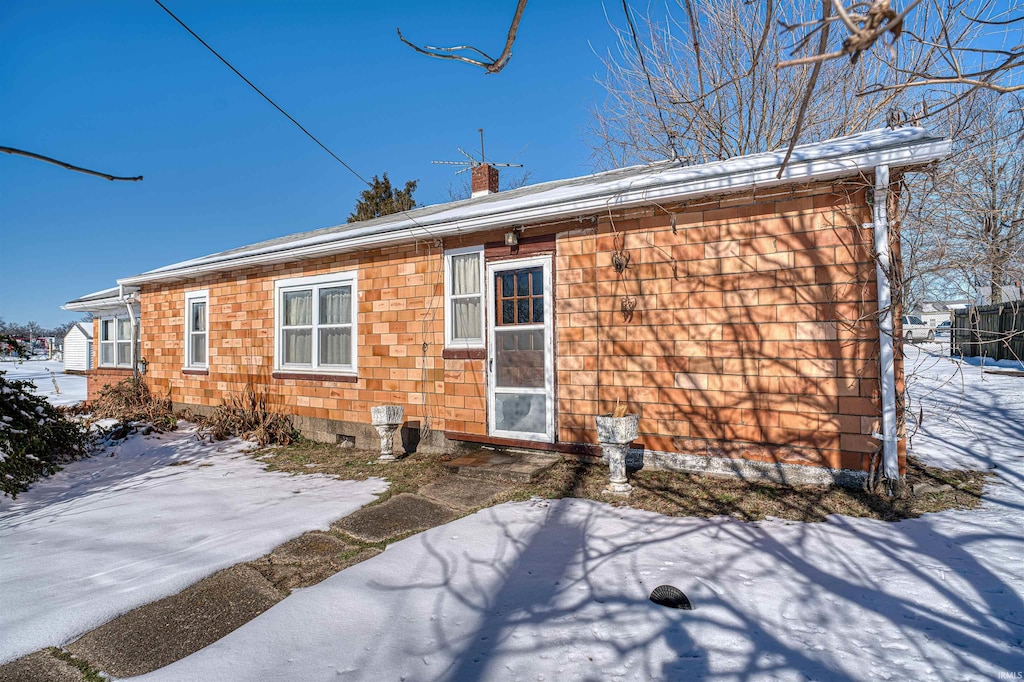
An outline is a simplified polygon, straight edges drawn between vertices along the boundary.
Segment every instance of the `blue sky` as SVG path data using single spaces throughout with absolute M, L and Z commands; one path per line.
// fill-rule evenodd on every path
M 144 175 L 141 183 L 109 182 L 24 158 L 0 154 L 0 316 L 7 320 L 51 325 L 77 317 L 58 309 L 64 301 L 113 285 L 115 278 L 272 237 L 344 222 L 362 188 L 360 182 L 260 98 L 151 1 L 6 3 L 0 12 L 0 143 L 117 175 Z M 424 58 L 397 42 L 396 26 L 414 41 L 439 45 L 470 43 L 495 54 L 501 51 L 515 0 L 371 3 L 312 1 L 205 2 L 166 0 L 171 10 L 364 177 L 387 172 L 395 183 L 418 178 L 417 200 L 426 204 L 446 202 L 454 168 L 429 164 L 433 159 L 459 159 L 456 147 L 477 150 L 479 126 L 485 128 L 488 157 L 501 162 L 529 145 L 519 157 L 537 182 L 583 174 L 592 169 L 583 137 L 591 106 L 602 99 L 599 58 L 612 39 L 602 3 L 535 0 L 526 9 L 512 60 L 501 74 L 487 75 L 476 67 Z M 621 23 L 620 9 L 611 6 L 611 19 Z

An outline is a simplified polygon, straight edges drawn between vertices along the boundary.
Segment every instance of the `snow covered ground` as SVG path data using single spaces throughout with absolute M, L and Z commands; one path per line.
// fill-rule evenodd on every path
M 128 610 L 175 593 L 222 568 L 263 555 L 281 543 L 312 529 L 321 529 L 366 504 L 387 487 L 379 478 L 361 482 L 341 481 L 322 476 L 293 476 L 263 471 L 263 466 L 241 451 L 248 445 L 234 440 L 208 446 L 197 441 L 189 427 L 175 432 L 147 437 L 136 435 L 96 457 L 71 464 L 50 478 L 38 482 L 15 500 L 0 499 L 0 663 L 46 646 L 62 644 Z
M 72 405 L 86 400 L 86 376 L 80 375 L 64 374 L 63 362 L 38 359 L 33 358 L 25 361 L 4 360 L 0 362 L 0 370 L 6 373 L 8 379 L 32 381 L 36 387 L 36 393 L 46 398 L 54 405 Z M 56 381 L 56 389 L 53 382 Z
M 946 680 L 1019 678 L 1024 670 L 1024 378 L 981 374 L 978 368 L 929 355 L 926 348 L 910 348 L 907 366 L 918 368 L 910 389 L 926 415 L 913 441 L 914 454 L 929 461 L 990 469 L 997 477 L 979 510 L 945 512 L 895 524 L 833 516 L 825 523 L 805 524 L 776 520 L 748 524 L 729 519 L 674 518 L 577 499 L 503 504 L 401 541 L 380 555 L 294 594 L 219 642 L 139 680 L 484 680 L 834 680 L 839 679 Z M 695 604 L 694 611 L 667 610 L 648 601 L 649 591 L 663 582 L 681 587 Z

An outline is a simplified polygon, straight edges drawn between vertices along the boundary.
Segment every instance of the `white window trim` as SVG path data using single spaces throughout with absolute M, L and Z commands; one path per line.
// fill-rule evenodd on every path
M 358 347 L 359 343 L 358 326 L 358 271 L 353 270 L 323 275 L 284 279 L 275 281 L 274 286 L 274 371 L 291 373 L 326 374 L 349 376 L 356 374 L 358 366 Z M 352 287 L 351 357 L 352 361 L 350 366 L 330 366 L 320 367 L 319 362 L 319 289 L 338 285 L 347 285 Z M 311 358 L 312 365 L 285 364 L 283 360 L 282 307 L 281 302 L 283 292 L 297 289 L 313 289 L 311 318 L 313 323 Z
M 210 316 L 211 312 L 208 289 L 185 292 L 184 325 L 184 336 L 185 340 L 184 347 L 185 351 L 183 369 L 209 370 L 210 324 Z M 206 363 L 191 363 L 192 354 L 193 334 L 191 327 L 192 316 L 191 311 L 191 305 L 196 302 L 206 302 L 206 329 L 204 333 L 205 339 L 205 350 L 204 355 Z
M 136 349 L 130 335 L 128 339 L 122 339 L 118 337 L 118 321 L 127 319 L 131 323 L 131 318 L 127 315 L 121 315 L 117 316 L 106 316 L 99 319 L 99 331 L 96 346 L 98 352 L 97 367 L 108 368 L 130 368 L 134 367 Z M 130 345 L 130 359 L 128 364 L 118 364 L 117 344 L 126 342 Z M 103 341 L 103 324 L 107 321 L 111 321 L 113 330 L 113 340 L 107 341 Z M 103 363 L 103 345 L 109 345 L 113 346 L 113 363 Z
M 444 276 L 445 295 L 444 304 L 444 312 L 445 344 L 446 348 L 471 349 L 481 349 L 485 347 L 485 340 L 487 332 L 486 319 L 486 310 L 487 306 L 485 284 L 486 278 L 483 245 L 453 249 L 445 251 Z M 453 338 L 454 317 L 452 313 L 452 298 L 462 298 L 479 297 L 480 301 L 480 321 L 481 337 L 477 339 L 457 339 Z M 456 256 L 476 253 L 480 261 L 479 265 L 480 279 L 479 294 L 471 294 L 456 296 L 452 295 L 453 287 L 453 273 L 452 258 Z

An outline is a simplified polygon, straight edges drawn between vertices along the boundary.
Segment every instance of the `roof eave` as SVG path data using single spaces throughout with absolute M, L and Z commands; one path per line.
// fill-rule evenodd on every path
M 577 199 L 562 200 L 539 206 L 501 210 L 491 214 L 456 220 L 398 220 L 392 228 L 362 236 L 339 234 L 337 240 L 297 247 L 284 244 L 270 251 L 254 254 L 242 254 L 216 261 L 178 269 L 146 273 L 117 280 L 119 285 L 134 286 L 160 281 L 177 281 L 226 270 L 273 264 L 394 245 L 427 237 L 435 239 L 550 220 L 567 219 L 606 211 L 610 208 L 623 209 L 651 203 L 689 199 L 707 195 L 738 192 L 800 182 L 822 181 L 869 172 L 882 165 L 905 168 L 924 165 L 949 156 L 951 141 L 942 139 L 929 139 L 884 149 L 869 150 L 832 158 L 790 162 L 779 177 L 779 165 L 720 176 L 678 182 L 626 191 L 618 190 Z

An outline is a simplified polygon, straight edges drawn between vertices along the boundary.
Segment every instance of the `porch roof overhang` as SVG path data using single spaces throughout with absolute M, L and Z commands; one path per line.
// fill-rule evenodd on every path
M 781 150 L 688 167 L 677 161 L 666 161 L 564 180 L 554 181 L 452 203 L 436 205 L 370 220 L 295 234 L 166 266 L 117 281 L 121 286 L 137 286 L 148 283 L 189 279 L 202 275 L 247 267 L 274 264 L 395 245 L 426 239 L 433 240 L 496 229 L 584 217 L 613 210 L 796 183 L 818 182 L 872 172 L 880 164 L 895 168 L 921 166 L 941 159 L 949 155 L 951 142 L 919 127 L 875 130 L 796 147 L 788 164 L 779 173 L 786 152 Z
M 137 304 L 139 287 L 119 285 L 119 286 L 92 293 L 70 301 L 61 306 L 61 309 L 72 312 L 77 312 L 97 314 L 114 313 L 122 313 L 126 311 L 126 304 Z

